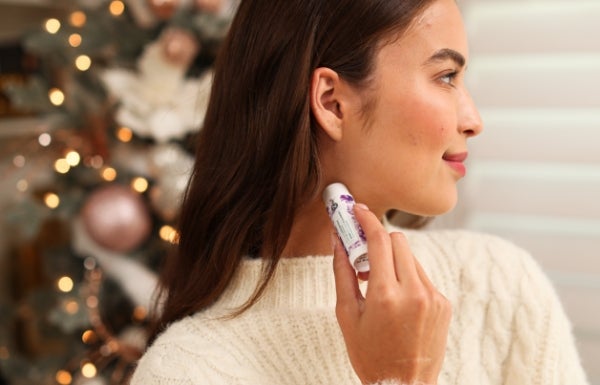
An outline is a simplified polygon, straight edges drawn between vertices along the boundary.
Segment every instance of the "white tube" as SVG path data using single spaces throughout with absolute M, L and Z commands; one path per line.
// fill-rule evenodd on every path
M 326 206 L 329 215 L 349 258 L 350 262 L 357 272 L 366 272 L 370 270 L 367 252 L 367 242 L 363 231 L 356 219 L 354 215 L 354 199 L 345 186 L 340 183 L 334 183 L 327 186 L 323 192 L 322 199 Z

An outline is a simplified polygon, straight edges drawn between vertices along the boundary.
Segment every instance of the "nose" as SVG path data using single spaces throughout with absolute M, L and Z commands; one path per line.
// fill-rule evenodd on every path
M 459 101 L 458 127 L 459 131 L 468 137 L 472 137 L 480 134 L 483 130 L 483 124 L 476 106 L 468 90 L 465 89 Z

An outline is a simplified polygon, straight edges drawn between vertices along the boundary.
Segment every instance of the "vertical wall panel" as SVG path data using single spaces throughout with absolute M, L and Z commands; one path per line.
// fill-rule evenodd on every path
M 461 200 L 456 210 L 439 221 L 443 226 L 454 225 L 497 234 L 509 239 L 529 250 L 540 263 L 554 283 L 574 326 L 580 352 L 587 372 L 593 385 L 600 385 L 600 40 L 600 1 L 536 0 L 462 0 L 461 4 L 471 47 L 471 60 L 467 74 L 467 83 L 480 110 L 485 126 L 484 134 L 470 141 L 469 173 L 460 186 Z

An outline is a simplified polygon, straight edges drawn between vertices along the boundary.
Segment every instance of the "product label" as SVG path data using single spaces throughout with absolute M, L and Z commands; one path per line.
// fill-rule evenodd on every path
M 364 232 L 354 216 L 353 207 L 354 209 L 354 199 L 349 195 L 341 195 L 335 199 L 330 199 L 327 203 L 327 207 L 329 215 L 343 244 L 351 262 L 356 269 L 360 267 L 360 271 L 364 271 L 368 270 L 368 265 L 366 239 Z

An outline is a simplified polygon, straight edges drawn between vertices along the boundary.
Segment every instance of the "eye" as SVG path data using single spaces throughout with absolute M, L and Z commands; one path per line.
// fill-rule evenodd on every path
M 442 82 L 448 85 L 449 85 L 453 86 L 458 73 L 457 71 L 452 71 L 442 75 L 439 79 Z

